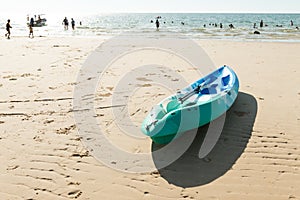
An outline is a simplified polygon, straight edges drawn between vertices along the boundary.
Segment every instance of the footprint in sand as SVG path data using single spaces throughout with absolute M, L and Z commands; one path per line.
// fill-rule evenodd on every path
M 16 169 L 19 168 L 19 165 L 14 165 L 16 166 L 9 166 L 7 169 L 7 171 L 11 171 Z
M 61 128 L 55 132 L 58 134 L 63 134 L 68 135 L 72 130 L 76 129 L 76 125 L 71 125 L 70 127 L 65 128 Z
M 43 123 L 45 124 L 49 124 L 54 122 L 54 120 L 47 120 Z
M 76 200 L 79 196 L 80 198 L 80 195 L 83 193 L 79 190 L 74 190 L 70 192 L 69 191 L 68 196 L 71 198 L 75 198 Z
M 67 84 L 73 86 L 79 84 L 75 82 L 71 83 L 69 83 Z
M 81 153 L 76 153 L 72 154 L 72 157 L 80 157 L 80 158 L 84 157 L 88 157 L 89 155 L 89 151 L 85 151 Z
M 40 136 L 35 136 L 33 139 L 38 142 L 43 142 L 43 139 L 40 138 Z
M 87 78 L 87 80 L 91 80 L 96 78 L 94 77 L 91 77 Z
M 147 82 L 153 81 L 152 80 L 145 78 L 141 77 L 136 79 L 140 81 L 146 81 L 144 82 L 148 81 Z
M 56 48 L 61 47 L 71 47 L 68 45 L 54 45 L 52 46 Z
M 115 87 L 107 87 L 108 90 L 112 91 L 114 88 Z
M 111 93 L 104 93 L 106 94 L 101 94 L 98 96 L 104 97 L 108 97 L 112 95 Z
M 139 84 L 136 86 L 141 87 L 151 87 L 153 85 L 149 84 L 142 84 L 144 85 Z
M 76 182 L 69 182 L 68 185 L 80 185 L 82 183 Z
M 49 87 L 50 90 L 54 90 L 58 88 L 56 87 Z
M 26 74 L 22 74 L 21 77 L 24 78 L 32 76 L 35 76 L 29 73 L 24 73 Z

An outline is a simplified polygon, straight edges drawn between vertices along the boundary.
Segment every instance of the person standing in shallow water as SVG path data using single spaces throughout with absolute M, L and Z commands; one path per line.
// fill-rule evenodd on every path
M 7 39 L 10 39 L 10 34 L 11 34 L 10 30 L 12 27 L 10 25 L 10 19 L 7 20 L 6 28 L 7 34 L 6 32 L 5 37 L 7 37 Z
M 29 38 L 32 37 L 30 38 L 34 38 L 33 32 L 33 28 L 31 24 L 29 26 Z
M 264 24 L 262 19 L 260 23 L 260 28 L 263 28 Z
M 64 29 L 67 30 L 68 30 L 68 27 L 69 23 L 67 17 L 65 17 L 65 19 L 63 21 Z
M 75 30 L 75 22 L 73 18 L 71 18 L 71 21 L 72 29 Z
M 159 29 L 160 24 L 157 18 L 156 21 L 156 27 L 158 31 Z

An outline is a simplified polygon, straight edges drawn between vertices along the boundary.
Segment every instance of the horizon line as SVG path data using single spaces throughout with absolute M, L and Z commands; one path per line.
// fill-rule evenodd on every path
M 152 11 L 113 11 L 109 12 L 77 12 L 75 13 L 82 14 L 158 14 L 162 13 L 175 14 L 300 14 L 300 10 L 299 12 L 294 11 L 296 12 L 290 11 L 292 12 L 280 11 L 276 12 L 276 11 L 272 12 L 268 12 L 248 11 L 237 11 L 239 12 L 233 11 Z M 30 14 L 30 12 L 25 12 L 19 13 L 21 12 L 12 13 L 14 12 L 1 12 L 2 16 L 4 14 L 16 15 L 14 14 L 23 14 L 25 13 Z M 52 14 L 57 14 L 62 13 L 60 14 L 69 13 L 71 12 L 59 12 L 55 11 L 53 12 L 49 11 L 51 12 L 39 12 L 45 14 L 49 14 L 54 13 Z

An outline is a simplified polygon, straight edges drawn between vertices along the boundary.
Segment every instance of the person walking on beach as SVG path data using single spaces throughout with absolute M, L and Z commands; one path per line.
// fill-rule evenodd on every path
M 75 22 L 73 18 L 71 18 L 71 25 L 73 30 L 75 30 Z
M 64 29 L 67 30 L 68 30 L 68 27 L 69 23 L 67 17 L 65 17 L 63 21 Z
M 34 38 L 33 32 L 33 28 L 31 24 L 29 26 L 29 39 L 30 37 Z
M 7 37 L 7 39 L 10 39 L 10 34 L 11 34 L 10 30 L 12 27 L 10 25 L 10 19 L 7 20 L 6 28 L 7 34 L 6 32 L 5 37 Z
M 260 28 L 263 28 L 264 24 L 262 19 L 260 23 Z
M 159 29 L 160 24 L 157 17 L 156 22 L 156 27 L 158 31 Z

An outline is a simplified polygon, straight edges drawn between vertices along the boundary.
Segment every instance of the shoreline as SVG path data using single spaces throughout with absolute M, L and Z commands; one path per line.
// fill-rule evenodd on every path
M 275 43 L 292 44 L 296 44 L 300 43 L 300 40 L 277 40 L 265 39 L 261 40 L 257 39 L 227 39 L 223 38 L 223 39 L 214 38 L 208 39 L 210 38 L 200 38 L 190 37 L 186 35 L 182 34 L 178 35 L 180 36 L 184 35 L 183 36 L 187 38 L 185 39 L 190 39 L 197 42 L 198 41 L 216 41 L 223 42 L 221 41 L 228 42 L 235 42 L 244 43 L 242 42 L 249 43 Z M 11 35 L 11 39 L 9 40 L 3 37 L 0 38 L 0 40 L 7 41 L 13 40 L 14 38 L 19 39 L 29 39 L 30 41 L 34 41 L 37 39 L 73 39 L 96 39 L 100 41 L 105 41 L 113 38 L 118 36 L 119 35 L 111 36 L 62 36 L 56 35 L 46 36 L 41 35 L 37 36 L 34 36 L 34 38 L 30 38 L 27 36 L 22 36 L 16 35 L 18 36 Z M 167 39 L 168 37 L 163 36 L 159 38 L 165 38 Z M 152 36 L 156 36 L 158 35 L 154 35 Z

